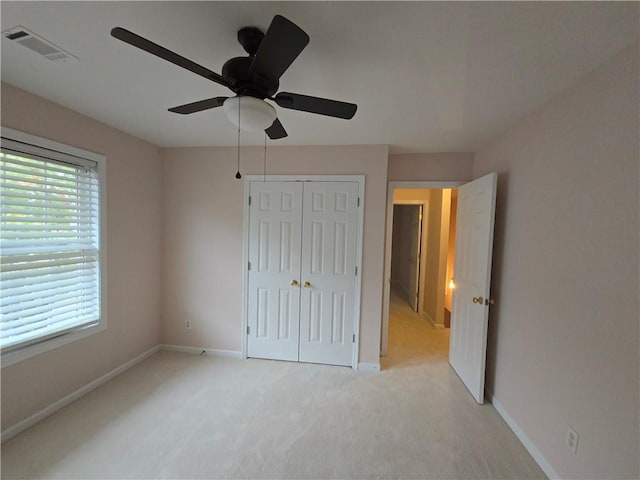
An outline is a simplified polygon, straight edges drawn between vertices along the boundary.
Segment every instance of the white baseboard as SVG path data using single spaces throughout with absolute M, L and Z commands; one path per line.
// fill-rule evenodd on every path
M 224 350 L 208 348 L 194 347 L 190 346 L 178 345 L 161 344 L 159 348 L 164 351 L 170 351 L 193 354 L 202 354 L 202 352 L 209 356 L 225 357 L 230 358 L 235 358 L 239 359 L 242 358 L 242 353 L 239 351 L 228 350 Z
M 557 479 L 561 478 L 555 471 L 537 447 L 518 425 L 508 413 L 502 404 L 493 396 L 492 392 L 485 389 L 486 396 L 491 402 L 495 409 L 511 429 L 516 436 L 524 446 L 549 479 Z
M 445 329 L 444 324 L 437 324 L 428 313 L 424 312 L 421 313 L 423 314 L 421 314 L 433 328 L 440 329 Z
M 158 351 L 160 347 L 156 346 L 137 356 L 131 360 L 117 367 L 104 375 L 80 388 L 68 395 L 60 399 L 36 413 L 12 426 L 1 432 L 1 442 L 4 442 L 22 432 L 51 415 L 110 380 L 152 355 Z
M 358 368 L 357 370 L 361 372 L 380 372 L 380 364 L 378 363 L 360 363 L 358 364 Z

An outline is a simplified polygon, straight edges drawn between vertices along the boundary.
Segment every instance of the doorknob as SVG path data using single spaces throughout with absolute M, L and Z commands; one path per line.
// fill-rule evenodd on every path
M 483 297 L 479 296 L 481 297 L 472 297 L 474 298 L 472 300 L 474 304 L 483 304 L 484 300 Z
M 306 281 L 305 281 L 303 285 L 304 288 L 310 288 L 311 286 L 310 282 Z
M 296 286 L 298 285 L 298 281 L 294 279 L 292 281 L 291 279 L 290 285 L 295 287 Z

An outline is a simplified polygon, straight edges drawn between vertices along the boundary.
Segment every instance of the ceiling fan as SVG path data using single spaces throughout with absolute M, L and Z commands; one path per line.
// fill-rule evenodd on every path
M 274 101 L 279 107 L 345 119 L 352 119 L 357 109 L 357 105 L 339 101 L 287 92 L 278 92 L 280 78 L 309 42 L 309 36 L 294 23 L 280 15 L 275 15 L 266 33 L 255 27 L 243 27 L 238 32 L 238 40 L 249 56 L 231 58 L 223 66 L 221 75 L 121 27 L 115 27 L 110 31 L 113 37 L 150 53 L 232 90 L 236 95 L 232 97 L 215 97 L 170 108 L 169 111 L 180 114 L 188 114 L 223 106 L 230 120 L 241 128 L 249 130 L 264 130 L 271 140 L 287 137 L 287 133 L 277 117 L 275 108 L 264 99 Z

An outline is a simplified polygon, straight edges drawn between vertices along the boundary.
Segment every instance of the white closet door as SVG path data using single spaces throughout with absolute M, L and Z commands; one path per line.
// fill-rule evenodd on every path
M 298 361 L 300 286 L 295 283 L 300 281 L 302 202 L 302 182 L 252 182 L 250 190 L 251 200 L 249 223 L 249 260 L 250 264 L 248 292 L 248 337 L 247 352 L 249 357 Z
M 358 195 L 358 186 L 356 182 L 305 182 L 303 200 L 302 257 L 301 280 L 299 361 L 338 365 L 352 365 L 356 274 Z

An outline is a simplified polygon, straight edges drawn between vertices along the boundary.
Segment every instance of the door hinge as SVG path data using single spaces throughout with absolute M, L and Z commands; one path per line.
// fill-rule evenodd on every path
M 357 205 L 359 208 L 360 204 L 360 197 L 358 197 L 357 200 Z
M 249 196 L 248 199 L 248 205 L 251 205 L 251 196 Z
M 357 277 L 358 273 L 358 266 L 355 266 L 355 274 Z
M 251 334 L 250 333 L 250 326 L 247 326 L 247 335 Z
M 248 262 L 248 270 L 251 270 L 251 264 L 252 263 Z
M 355 332 L 352 337 L 352 343 L 355 343 L 355 339 L 356 337 Z

